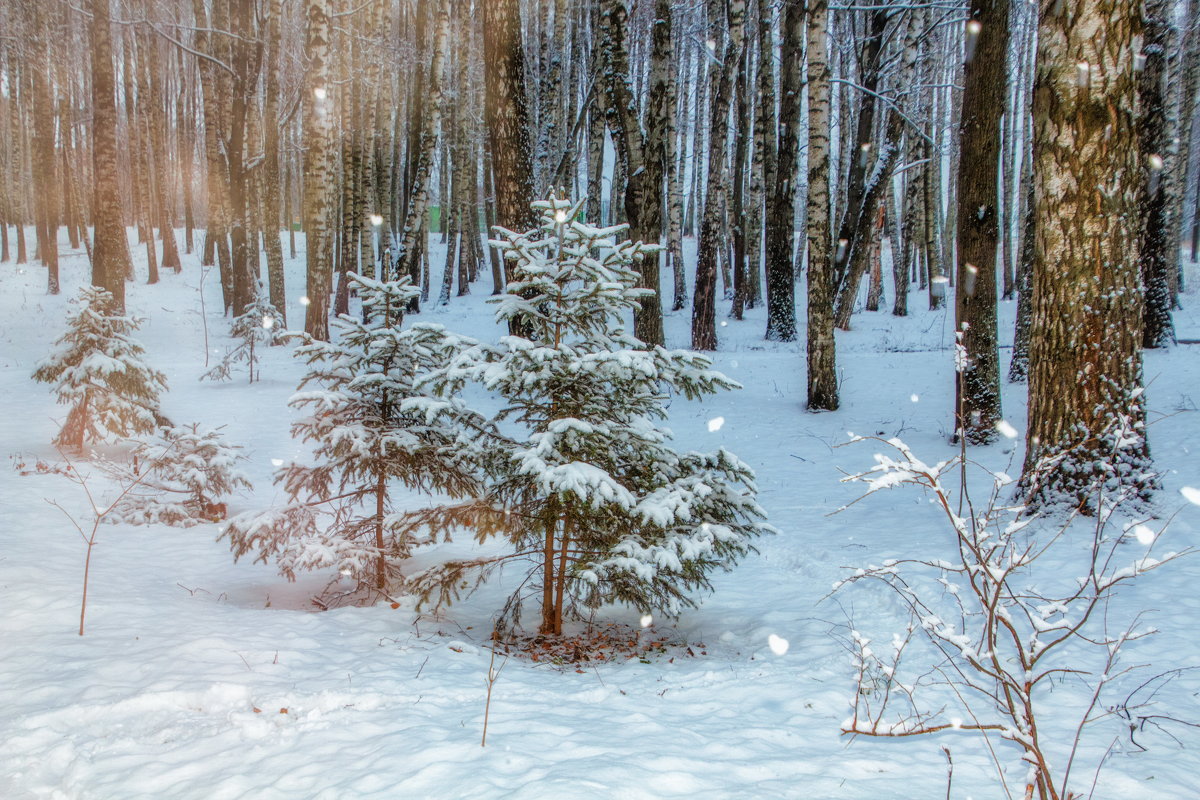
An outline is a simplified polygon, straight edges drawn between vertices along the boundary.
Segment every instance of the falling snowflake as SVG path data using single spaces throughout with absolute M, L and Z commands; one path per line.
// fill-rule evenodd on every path
M 1018 433 L 1016 429 L 1011 424 L 1005 420 L 1001 420 L 996 423 L 995 427 L 997 431 L 1007 438 L 1012 439 L 1017 437 Z

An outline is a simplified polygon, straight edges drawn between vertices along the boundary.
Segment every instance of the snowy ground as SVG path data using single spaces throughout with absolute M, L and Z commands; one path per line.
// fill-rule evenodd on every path
M 780 532 L 718 584 L 700 608 L 653 628 L 692 645 L 659 658 L 583 668 L 509 660 L 495 683 L 486 749 L 480 746 L 489 655 L 485 642 L 502 587 L 491 587 L 436 617 L 386 605 L 315 613 L 308 601 L 326 576 L 288 584 L 268 565 L 233 562 L 215 524 L 188 529 L 104 526 L 92 562 L 87 634 L 77 636 L 84 545 L 48 498 L 85 520 L 88 512 L 80 490 L 61 477 L 4 470 L 0 521 L 0 798 L 661 798 L 688 797 L 929 798 L 947 796 L 946 746 L 953 755 L 953 798 L 1004 798 L 992 759 L 977 733 L 892 741 L 849 740 L 838 733 L 854 691 L 844 639 L 847 619 L 871 636 L 890 640 L 894 601 L 878 594 L 849 592 L 823 600 L 845 568 L 895 556 L 943 554 L 951 541 L 924 496 L 902 488 L 828 516 L 860 493 L 838 479 L 873 462 L 869 444 L 835 449 L 848 432 L 902 437 L 928 462 L 950 457 L 951 319 L 913 292 L 910 318 L 863 312 L 838 340 L 843 406 L 836 414 L 805 413 L 802 344 L 765 344 L 762 309 L 722 325 L 717 366 L 747 387 L 697 404 L 674 400 L 669 424 L 684 448 L 728 447 L 759 471 L 760 501 Z M 230 512 L 264 507 L 282 498 L 271 482 L 272 460 L 302 455 L 290 437 L 287 401 L 302 370 L 281 347 L 268 353 L 261 384 L 198 382 L 204 367 L 204 320 L 214 356 L 228 345 L 215 274 L 188 257 L 182 275 L 164 274 L 160 285 L 129 284 L 129 309 L 146 320 L 139 337 L 171 385 L 163 409 L 177 423 L 223 424 L 228 441 L 245 446 L 255 492 L 230 502 Z M 29 375 L 63 327 L 68 302 L 88 275 L 87 258 L 63 244 L 63 295 L 47 297 L 42 267 L 0 264 L 0 437 L 13 464 L 57 459 L 50 444 L 63 411 Z M 1146 355 L 1153 453 L 1165 475 L 1156 513 L 1174 517 L 1167 534 L 1171 549 L 1200 544 L 1200 509 L 1184 501 L 1179 489 L 1200 483 L 1200 361 L 1195 345 Z M 1077 790 L 1088 791 L 1101 755 L 1112 746 L 1094 789 L 1096 798 L 1186 798 L 1200 796 L 1200 738 L 1193 727 L 1139 735 L 1140 753 L 1116 719 L 1095 725 L 1079 759 Z M 1194 558 L 1165 568 L 1119 596 L 1108 613 L 1115 619 L 1143 609 L 1162 633 L 1131 648 L 1129 661 L 1154 665 L 1143 675 L 1199 665 L 1200 561 Z M 486 277 L 472 295 L 421 315 L 473 336 L 494 335 Z M 1162 692 L 1160 711 L 1200 723 L 1200 671 L 1185 674 Z M 1048 724 L 1065 741 L 1084 690 L 1065 679 L 1054 690 L 1064 712 Z M 974 454 L 993 468 L 1020 463 L 1020 436 Z M 302 262 L 289 262 L 289 320 L 301 324 Z M 1200 314 L 1193 294 L 1177 317 L 1181 337 L 1200 339 Z M 1005 414 L 1018 431 L 1024 430 L 1023 387 L 1005 387 Z M 1015 794 L 1024 774 L 1013 746 L 995 742 Z M 689 311 L 667 318 L 669 345 L 687 346 Z M 613 608 L 605 619 L 637 626 L 637 613 Z M 1002 337 L 1009 340 L 1014 304 L 1002 306 Z M 202 276 L 208 314 L 199 313 Z

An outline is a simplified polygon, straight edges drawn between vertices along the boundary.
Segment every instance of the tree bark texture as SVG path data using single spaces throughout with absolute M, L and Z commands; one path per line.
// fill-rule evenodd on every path
M 1136 8 L 1118 0 L 1074 4 L 1045 1 L 1039 29 L 1039 55 L 1034 100 L 1035 255 L 1034 260 L 1029 375 L 1029 422 L 1022 484 L 1031 505 L 1064 500 L 1085 505 L 1095 502 L 1098 482 L 1108 490 L 1148 494 L 1154 483 L 1146 438 L 1141 354 L 1142 304 L 1137 261 L 1136 218 L 1141 173 L 1137 156 L 1135 55 L 1142 22 Z
M 309 59 L 305 88 L 304 150 L 304 224 L 306 235 L 306 293 L 309 302 L 306 307 L 305 331 L 316 340 L 327 341 L 329 337 L 328 321 L 333 250 L 329 225 L 332 196 L 332 113 L 335 105 L 329 78 L 329 54 L 330 28 L 328 0 L 307 0 L 306 11 L 305 49 Z
M 117 118 L 109 0 L 90 0 L 92 49 L 91 54 L 93 118 L 92 123 L 94 249 L 92 261 L 92 284 L 103 288 L 111 293 L 117 313 L 125 313 L 125 277 L 132 268 L 121 209 L 117 136 Z
M 496 200 L 496 225 L 515 231 L 526 231 L 536 226 L 538 219 L 529 206 L 534 199 L 531 146 L 524 72 L 524 53 L 522 43 L 518 0 L 488 0 L 483 6 L 485 77 L 485 113 L 491 150 Z
M 970 0 L 963 90 L 958 181 L 958 278 L 956 290 L 956 329 L 965 352 L 965 364 L 960 364 L 956 377 L 955 428 L 974 444 L 988 444 L 998 436 L 996 425 L 1001 419 L 1001 407 L 997 329 L 997 251 L 1000 235 L 999 181 L 1000 129 L 1007 85 L 996 76 L 1004 74 L 1008 40 L 1008 0 Z
M 831 90 L 827 49 L 828 0 L 815 0 L 809 6 L 807 54 L 809 113 L 807 238 L 808 244 L 807 299 L 807 404 L 810 411 L 836 410 L 839 404 L 834 333 L 835 254 L 832 248 L 829 185 L 830 157 L 830 118 Z M 787 162 L 785 148 L 781 145 L 778 182 L 783 183 Z M 768 288 L 768 307 L 770 307 L 770 288 Z
M 1158 348 L 1174 343 L 1175 335 L 1171 312 L 1173 301 L 1170 285 L 1169 269 L 1174 263 L 1180 242 L 1169 240 L 1171 209 L 1167 206 L 1168 162 L 1174 133 L 1168 123 L 1167 105 L 1168 51 L 1171 41 L 1170 18 L 1174 4 L 1166 0 L 1146 0 L 1144 42 L 1142 52 L 1145 62 L 1138 81 L 1139 117 L 1137 127 L 1141 174 L 1138 216 L 1139 231 L 1138 246 L 1141 279 L 1145 292 L 1144 308 L 1143 347 Z

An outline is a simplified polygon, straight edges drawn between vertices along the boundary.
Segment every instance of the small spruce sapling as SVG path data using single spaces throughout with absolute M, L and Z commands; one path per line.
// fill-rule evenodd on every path
M 201 379 L 225 381 L 232 378 L 232 370 L 235 365 L 244 362 L 248 365 L 249 382 L 253 383 L 257 377 L 261 381 L 261 371 L 256 371 L 260 358 L 258 349 L 280 343 L 287 335 L 282 326 L 282 315 L 269 301 L 265 295 L 259 294 L 254 301 L 246 305 L 243 313 L 235 319 L 231 327 L 231 336 L 241 341 L 228 351 L 220 363 L 202 375 Z
M 572 612 L 616 601 L 673 616 L 696 604 L 693 591 L 710 588 L 709 575 L 715 567 L 728 568 L 751 549 L 751 538 L 771 530 L 757 502 L 753 471 L 728 451 L 679 453 L 670 447 L 671 433 L 660 425 L 670 392 L 692 398 L 739 387 L 697 353 L 645 345 L 625 330 L 624 319 L 648 292 L 638 288 L 634 263 L 656 249 L 640 243 L 614 241 L 628 226 L 597 228 L 577 221 L 582 205 L 553 198 L 532 204 L 541 217 L 541 227 L 522 234 L 500 228 L 493 244 L 510 264 L 512 280 L 498 302 L 497 321 L 530 334 L 504 336 L 497 345 L 480 344 L 462 349 L 449 365 L 427 381 L 445 395 L 456 396 L 472 382 L 501 397 L 503 408 L 490 425 L 474 428 L 475 453 L 488 454 L 486 491 L 466 502 L 410 513 L 406 518 L 411 529 L 449 534 L 458 527 L 472 527 L 481 541 L 498 534 L 509 540 L 510 553 L 447 563 L 412 578 L 410 586 L 424 598 L 448 603 L 463 589 L 467 572 L 476 575 L 476 587 L 498 566 L 517 560 L 530 561 L 529 574 L 501 612 L 500 625 L 518 625 L 525 590 L 532 588 L 541 605 L 540 633 L 558 635 Z
M 273 558 L 284 575 L 293 581 L 298 571 L 332 569 L 355 583 L 355 588 L 385 592 L 418 540 L 400 527 L 391 505 L 393 484 L 459 497 L 477 490 L 479 482 L 468 442 L 441 418 L 455 412 L 456 403 L 425 397 L 415 383 L 418 376 L 441 364 L 458 341 L 436 325 L 419 325 L 400 330 L 405 308 L 417 292 L 404 277 L 398 281 L 378 281 L 350 273 L 349 277 L 363 302 L 363 320 L 342 314 L 334 323 L 335 335 L 330 342 L 310 341 L 295 351 L 310 367 L 289 405 L 308 412 L 291 426 L 294 438 L 314 443 L 314 465 L 288 464 L 278 471 L 274 480 L 284 486 L 290 501 L 284 508 L 238 515 L 224 529 L 236 558 L 253 551 L 261 562 Z
M 106 521 L 131 524 L 162 524 L 185 527 L 223 520 L 226 515 L 225 498 L 239 490 L 252 488 L 251 482 L 236 465 L 245 459 L 239 448 L 224 441 L 219 429 L 203 429 L 194 423 L 186 426 L 161 428 L 155 436 L 140 440 L 134 449 L 132 464 L 101 464 L 105 471 L 123 483 L 130 483 L 132 478 L 140 476 L 139 485 L 114 504 Z
M 76 301 L 77 309 L 68 316 L 68 329 L 56 342 L 52 353 L 39 364 L 32 377 L 37 381 L 52 384 L 57 401 L 70 407 L 65 421 L 54 443 L 59 446 L 81 450 L 86 441 L 100 441 L 110 437 L 126 437 L 150 432 L 165 421 L 158 410 L 159 394 L 166 389 L 166 377 L 143 361 L 144 349 L 132 336 L 139 326 L 140 320 L 116 312 L 111 294 L 97 287 L 84 287 Z

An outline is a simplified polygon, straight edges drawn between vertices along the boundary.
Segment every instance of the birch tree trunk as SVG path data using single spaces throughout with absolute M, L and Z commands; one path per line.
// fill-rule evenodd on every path
M 834 254 L 832 247 L 829 188 L 830 156 L 830 115 L 831 89 L 827 49 L 828 0 L 815 0 L 809 5 L 807 56 L 809 111 L 807 232 L 808 246 L 807 297 L 807 404 L 810 411 L 836 410 L 839 406 L 836 366 L 833 309 L 835 278 Z M 785 147 L 780 146 L 779 182 L 783 184 L 786 165 L 790 164 Z
M 303 208 L 306 239 L 306 294 L 309 302 L 306 306 L 305 331 L 316 340 L 326 341 L 330 338 L 328 326 L 330 285 L 332 277 L 332 245 L 329 224 L 332 195 L 332 148 L 331 131 L 333 102 L 329 71 L 330 26 L 328 0 L 306 0 L 305 50 L 309 59 L 305 85 L 304 150 L 304 189 Z
M 686 94 L 682 106 L 679 101 L 679 87 L 684 84 L 682 74 L 687 68 L 683 65 L 676 65 L 680 68 L 676 73 L 681 78 L 667 82 L 668 119 L 667 146 L 668 191 L 667 208 L 667 254 L 673 277 L 673 288 L 672 311 L 682 310 L 687 304 L 687 295 L 685 274 L 686 270 L 682 250 L 683 202 L 683 160 L 680 155 L 686 148 L 684 133 L 686 129 L 681 112 L 687 101 Z M 676 53 L 681 52 L 681 47 L 676 45 Z
M 267 264 L 269 301 L 281 316 L 280 326 L 286 328 L 286 298 L 283 265 L 283 258 L 279 227 L 281 216 L 280 210 L 279 129 L 279 81 L 281 65 L 281 28 L 282 0 L 268 0 L 265 8 L 264 31 L 266 42 L 266 58 L 263 95 L 264 139 L 261 216 Z
M 1126 222 L 1137 217 L 1140 181 L 1136 124 L 1136 75 L 1133 66 L 1142 25 L 1137 8 L 1121 0 L 1096 0 L 1090 3 L 1051 5 L 1040 21 L 1038 70 L 1034 103 L 1034 163 L 1036 236 L 1033 281 L 1029 384 L 1029 420 L 1022 485 L 1031 504 L 1062 501 L 1087 506 L 1096 500 L 1097 483 L 1105 485 L 1107 500 L 1119 497 L 1111 492 L 1130 491 L 1146 497 L 1155 485 L 1146 434 L 1141 352 L 1142 333 L 1136 234 Z

